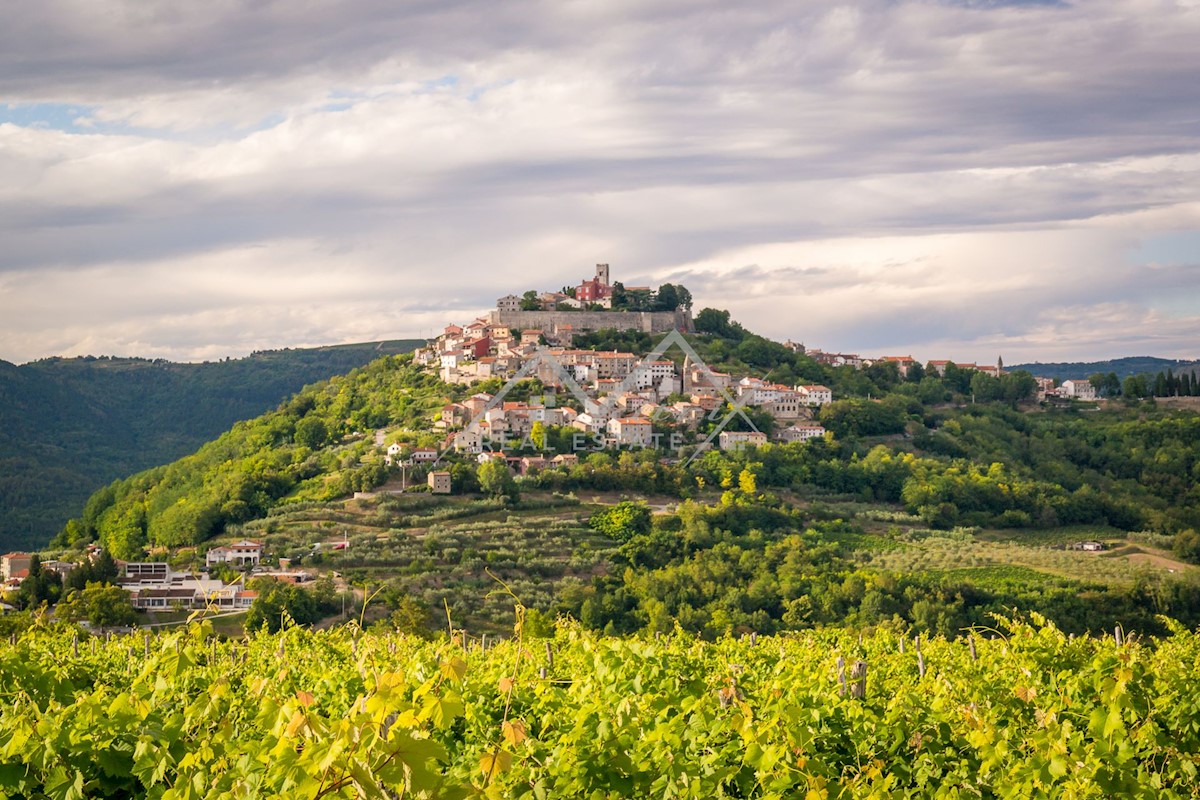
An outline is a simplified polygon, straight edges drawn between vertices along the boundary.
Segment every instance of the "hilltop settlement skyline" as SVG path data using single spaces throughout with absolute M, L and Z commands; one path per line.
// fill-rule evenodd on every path
M 569 346 L 572 334 L 608 327 L 658 333 L 670 330 L 693 331 L 691 313 L 694 302 L 691 292 L 681 284 L 665 283 L 656 288 L 646 285 L 628 285 L 613 276 L 609 263 L 596 263 L 594 275 L 556 290 L 534 289 L 517 294 L 511 292 L 497 299 L 493 308 L 476 314 L 447 311 L 442 319 L 474 319 L 464 328 L 480 335 L 484 327 L 497 330 L 504 327 L 514 330 L 535 326 L 545 342 Z M 837 347 L 835 343 L 823 343 L 821 347 L 805 346 L 805 334 L 792 330 L 790 335 L 778 337 L 785 345 L 827 366 L 868 366 L 877 361 L 895 361 L 904 375 L 909 364 L 935 365 L 941 373 L 947 364 L 999 374 L 1004 364 L 1004 342 L 998 342 L 995 366 L 978 360 L 962 361 L 942 357 L 950 351 L 979 350 L 969 342 L 949 343 L 942 350 L 917 349 L 902 355 L 884 355 L 905 350 L 897 346 L 884 346 L 870 356 Z M 488 340 L 492 351 L 475 353 L 481 342 L 464 343 L 463 353 L 470 361 L 471 369 L 490 370 L 496 354 L 496 341 Z M 264 350 L 336 346 L 386 340 L 378 334 L 363 340 L 331 342 L 287 342 Z M 41 358 L 79 357 L 146 358 L 157 349 L 151 345 L 145 352 L 52 354 Z M 432 343 L 441 342 L 456 324 L 452 322 L 434 331 L 422 330 L 421 337 Z M 1136 357 L 1161 357 L 1161 353 L 1120 353 L 1103 353 L 1096 361 Z M 1069 361 L 1063 353 L 1048 349 L 1035 363 Z M 475 372 L 459 374 L 443 371 L 442 378 L 451 382 L 464 382 L 474 379 Z M 1183 363 L 1200 361 L 1195 350 L 1189 349 L 1176 359 Z M 237 353 L 216 358 L 242 357 L 250 353 Z M 622 312 L 628 320 L 613 316 L 613 312 Z M 176 363 L 199 363 L 184 358 Z M 486 357 L 478 364 L 472 356 Z M 819 336 L 820 330 L 806 333 Z

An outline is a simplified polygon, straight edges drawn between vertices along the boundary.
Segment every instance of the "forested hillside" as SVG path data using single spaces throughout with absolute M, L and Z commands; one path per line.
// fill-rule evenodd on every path
M 1105 405 L 1042 407 L 1032 400 L 1032 377 L 1022 371 L 997 378 L 963 368 L 901 378 L 893 365 L 829 368 L 717 318 L 718 325 L 691 340 L 704 359 L 737 373 L 748 370 L 780 380 L 821 381 L 839 398 L 819 409 L 826 438 L 688 457 L 705 430 L 688 432 L 681 451 L 632 450 L 577 453 L 578 460 L 514 478 L 502 464 L 447 450 L 439 467 L 452 473 L 453 497 L 405 496 L 351 501 L 352 495 L 402 478 L 398 467 L 386 464 L 385 445 L 440 447 L 446 435 L 432 424 L 446 404 L 501 384 L 447 385 L 405 355 L 384 357 L 346 374 L 309 386 L 275 410 L 234 427 L 190 456 L 118 481 L 95 493 L 55 542 L 71 551 L 98 540 L 117 558 L 139 559 L 152 547 L 184 548 L 217 537 L 251 536 L 294 564 L 328 565 L 361 583 L 395 582 L 395 598 L 415 597 L 423 609 L 466 606 L 472 624 L 489 624 L 494 614 L 470 602 L 470 593 L 486 594 L 493 570 L 528 594 L 542 613 L 566 612 L 595 629 L 621 632 L 674 626 L 713 636 L 732 630 L 776 631 L 852 620 L 867 625 L 894 623 L 949 634 L 1011 606 L 1043 612 L 1071 630 L 1085 631 L 1120 621 L 1144 630 L 1162 630 L 1154 612 L 1200 620 L 1197 570 L 1186 562 L 1200 562 L 1200 415 L 1131 398 Z M 573 454 L 574 429 L 543 426 L 508 456 Z M 1073 541 L 1099 537 L 1119 548 L 1110 561 L 1067 556 L 1062 549 Z M 644 352 L 653 342 L 639 334 L 600 333 L 584 342 Z M 546 390 L 532 379 L 519 384 L 505 399 L 517 401 Z M 657 496 L 660 508 L 618 502 L 622 495 Z M 340 554 L 320 549 L 334 534 L 352 546 Z M 405 474 L 423 484 L 424 467 Z M 752 410 L 765 431 L 773 422 Z
M 820 420 L 833 435 L 832 440 L 762 447 L 752 455 L 712 452 L 688 465 L 661 462 L 653 451 L 637 455 L 644 470 L 609 473 L 609 453 L 585 454 L 577 467 L 539 471 L 530 483 L 551 489 L 642 487 L 686 498 L 752 462 L 761 488 L 812 487 L 900 504 L 937 527 L 964 524 L 1046 528 L 1089 521 L 1168 534 L 1200 524 L 1196 480 L 1200 451 L 1200 420 L 1195 413 L 1165 411 L 1134 401 L 1103 412 L 1083 414 L 1074 409 L 1028 412 L 1014 408 L 1030 391 L 1028 374 L 1017 373 L 998 379 L 965 369 L 901 380 L 890 363 L 865 370 L 823 367 L 774 343 L 740 332 L 735 340 L 712 334 L 696 338 L 697 347 L 716 363 L 740 365 L 773 375 L 825 380 L 840 398 L 821 409 Z M 67 542 L 99 538 L 120 556 L 133 557 L 146 545 L 187 546 L 204 540 L 232 525 L 260 518 L 280 504 L 334 500 L 384 482 L 391 475 L 372 433 L 385 428 L 390 440 L 436 446 L 442 439 L 431 427 L 436 411 L 480 387 L 448 386 L 404 356 L 393 356 L 308 388 L 275 411 L 241 424 L 186 458 L 118 482 L 95 494 L 62 539 Z M 448 455 L 458 490 L 479 490 L 474 458 Z M 551 453 L 568 448 L 569 430 L 546 430 L 542 446 Z M 541 388 L 530 381 L 509 399 Z
M 199 364 L 185 364 L 125 358 L 52 358 L 17 366 L 0 360 L 0 550 L 44 545 L 98 488 L 117 478 L 182 457 L 229 428 L 234 422 L 260 415 L 306 385 L 349 370 L 383 354 L 407 352 L 420 343 L 412 340 L 329 347 L 261 352 L 246 358 Z
M 1130 376 L 1145 375 L 1153 376 L 1171 369 L 1177 374 L 1182 371 L 1193 372 L 1197 367 L 1199 362 L 1143 356 L 1144 357 L 1128 357 L 1096 362 L 1060 362 L 1042 363 L 1038 362 L 1012 366 L 1013 370 L 1026 370 L 1036 375 L 1061 380 L 1087 378 L 1098 373 L 1103 374 L 1114 373 L 1121 381 Z

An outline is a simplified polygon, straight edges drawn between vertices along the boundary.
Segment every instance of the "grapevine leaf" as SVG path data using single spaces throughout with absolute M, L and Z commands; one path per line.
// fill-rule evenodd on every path
M 461 657 L 455 656 L 441 662 L 440 669 L 442 676 L 449 680 L 461 682 L 464 678 L 467 671 L 467 663 Z
M 521 744 L 527 737 L 526 723 L 520 719 L 503 722 L 502 733 L 505 740 L 514 748 Z
M 485 778 L 496 774 L 504 772 L 511 768 L 512 760 L 512 755 L 503 750 L 496 750 L 484 754 L 480 760 L 480 770 L 484 774 Z

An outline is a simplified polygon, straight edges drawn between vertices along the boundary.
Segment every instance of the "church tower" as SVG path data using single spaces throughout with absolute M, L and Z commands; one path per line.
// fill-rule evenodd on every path
M 601 284 L 607 286 L 611 285 L 610 282 L 609 263 L 596 264 L 596 280 Z

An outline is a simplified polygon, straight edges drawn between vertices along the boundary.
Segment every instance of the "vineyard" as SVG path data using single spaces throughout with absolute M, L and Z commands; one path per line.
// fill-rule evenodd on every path
M 433 641 L 359 631 L 353 626 L 318 632 L 297 628 L 243 640 L 221 640 L 204 624 L 159 636 L 82 637 L 65 630 L 32 629 L 0 652 L 0 798 L 466 797 L 603 798 L 654 797 L 864 798 L 869 797 L 1195 797 L 1200 790 L 1200 695 L 1193 680 L 1200 662 L 1200 636 L 1181 629 L 1159 640 L 1115 636 L 1070 638 L 1038 619 L 1034 624 L 1007 622 L 953 641 L 832 630 L 704 642 L 679 634 L 654 638 L 605 638 L 561 622 L 553 639 L 464 640 L 462 634 Z

